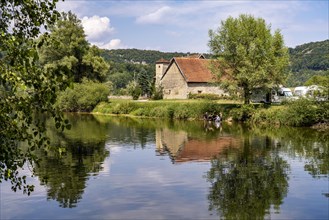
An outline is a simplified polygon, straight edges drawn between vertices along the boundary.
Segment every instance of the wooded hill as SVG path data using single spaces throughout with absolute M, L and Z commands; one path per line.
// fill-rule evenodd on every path
M 186 54 L 188 53 L 172 52 L 163 52 L 152 50 L 127 49 L 117 49 L 115 50 L 103 50 L 102 54 L 100 55 L 106 60 L 111 61 L 117 63 L 134 63 L 155 64 L 156 61 L 162 58 L 169 60 L 174 57 L 179 57 L 188 55 Z
M 326 41 L 313 42 L 297 46 L 289 49 L 290 54 L 291 66 L 291 73 L 287 81 L 287 86 L 297 86 L 302 85 L 308 80 L 313 77 L 318 76 L 325 76 L 329 79 L 329 40 L 324 40 Z
M 298 71 L 306 69 L 311 70 L 328 70 L 329 68 L 329 40 L 324 40 L 326 41 L 314 42 L 313 42 L 297 46 L 294 48 L 289 48 L 291 63 L 291 67 L 293 72 L 298 72 Z
M 304 84 L 309 78 L 315 75 L 328 75 L 329 71 L 329 40 L 324 40 L 326 41 L 312 42 L 297 46 L 294 48 L 289 48 L 290 57 L 291 63 L 291 73 L 287 81 L 287 86 L 295 86 Z M 115 63 L 145 64 L 154 65 L 156 61 L 162 58 L 169 60 L 173 57 L 189 56 L 189 53 L 175 52 L 163 52 L 152 50 L 126 49 L 117 49 L 115 50 L 102 50 L 101 55 L 106 60 Z M 211 57 L 211 54 L 203 54 L 207 57 Z

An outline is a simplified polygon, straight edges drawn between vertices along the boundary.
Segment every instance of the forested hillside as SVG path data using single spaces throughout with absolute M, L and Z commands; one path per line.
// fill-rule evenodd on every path
M 291 73 L 287 80 L 287 86 L 295 86 L 302 85 L 313 76 L 329 76 L 329 40 L 324 40 L 326 41 L 313 42 L 297 46 L 294 48 L 289 48 L 291 67 Z M 188 53 L 174 52 L 163 52 L 152 50 L 126 49 L 117 49 L 115 50 L 102 50 L 101 55 L 104 59 L 111 62 L 112 72 L 116 72 L 113 70 L 117 68 L 118 64 L 123 65 L 128 64 L 146 64 L 145 69 L 148 69 L 148 73 L 152 74 L 151 68 L 154 65 L 156 61 L 162 58 L 169 60 L 174 57 L 188 56 Z M 207 57 L 210 57 L 210 54 L 203 54 Z M 147 65 L 151 65 L 150 67 L 146 67 Z M 125 70 L 120 72 L 126 72 Z
M 301 85 L 308 84 L 316 78 L 322 77 L 323 80 L 329 78 L 329 39 L 324 41 L 307 43 L 307 44 L 300 45 L 294 48 L 289 49 L 290 53 L 291 65 L 291 73 L 287 81 L 287 86 L 296 86 Z
M 309 43 L 298 46 L 294 48 L 289 48 L 291 62 L 292 66 L 291 65 L 293 73 L 294 72 L 298 72 L 298 71 L 307 69 L 310 70 L 328 70 L 329 68 L 329 40 L 325 40 L 327 41 L 313 42 Z
M 113 62 L 120 63 L 126 63 L 126 62 L 130 63 L 151 64 L 153 65 L 158 60 L 162 58 L 169 60 L 174 57 L 178 57 L 187 56 L 191 53 L 173 52 L 163 52 L 152 50 L 127 49 L 117 49 L 115 50 L 102 50 L 102 57 Z M 208 54 L 202 54 L 206 57 L 210 57 L 210 55 Z M 194 54 L 196 53 L 192 53 L 190 54 Z
M 153 64 L 158 60 L 162 58 L 170 60 L 173 57 L 179 57 L 188 55 L 186 53 L 172 52 L 169 53 L 152 50 L 127 49 L 117 49 L 115 50 L 103 50 L 102 55 L 106 60 L 109 60 L 113 62 L 120 63 L 128 62 L 131 63 L 138 63 Z

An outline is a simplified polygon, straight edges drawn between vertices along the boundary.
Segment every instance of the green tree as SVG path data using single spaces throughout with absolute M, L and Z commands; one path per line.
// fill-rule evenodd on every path
M 33 190 L 33 186 L 27 184 L 25 178 L 18 173 L 18 169 L 21 168 L 28 160 L 33 165 L 36 159 L 33 153 L 35 148 L 46 145 L 47 139 L 44 134 L 45 128 L 43 121 L 33 116 L 47 113 L 56 119 L 56 127 L 64 129 L 65 124 L 61 122 L 61 116 L 52 105 L 56 99 L 56 92 L 65 88 L 67 84 L 61 75 L 57 75 L 52 72 L 47 72 L 40 68 L 37 50 L 37 44 L 35 40 L 40 33 L 42 27 L 46 28 L 55 22 L 59 14 L 55 9 L 57 0 L 49 0 L 39 1 L 27 0 L 23 1 L 11 0 L 0 1 L 0 79 L 0 122 L 1 126 L 0 131 L 0 182 L 3 180 L 11 181 L 13 190 L 22 189 L 29 194 Z M 26 142 L 28 147 L 23 152 L 19 146 L 20 142 Z
M 317 75 L 315 75 L 308 79 L 304 84 L 305 86 L 316 85 L 323 86 L 327 88 L 329 88 L 329 70 L 325 76 Z
M 126 88 L 128 92 L 129 96 L 130 94 L 134 100 L 137 100 L 141 94 L 142 93 L 142 89 L 141 89 L 139 84 L 135 81 L 130 81 L 132 82 L 129 82 Z
M 108 100 L 109 90 L 109 86 L 101 83 L 91 81 L 83 78 L 82 83 L 74 83 L 72 88 L 68 88 L 64 91 L 60 93 L 58 99 L 57 103 L 56 103 L 61 111 L 72 112 L 91 112 L 94 108 L 99 102 Z
M 134 79 L 133 75 L 128 72 L 124 71 L 126 72 L 116 72 L 112 74 L 107 79 L 113 83 L 114 91 L 115 94 L 118 90 L 126 87 L 128 83 Z
M 137 76 L 138 83 L 142 91 L 142 95 L 146 95 L 150 96 L 152 83 L 153 78 L 152 75 L 148 74 L 146 70 L 143 67 L 139 73 L 138 74 L 138 78 Z
M 90 47 L 85 35 L 81 22 L 76 15 L 71 12 L 66 13 L 62 13 L 62 18 L 50 27 L 50 33 L 46 33 L 39 39 L 42 40 L 49 35 L 48 40 L 44 43 L 40 49 L 41 62 L 47 70 L 63 75 L 69 78 L 73 78 L 75 82 L 80 82 L 85 77 L 100 81 L 104 81 L 109 70 L 109 66 L 102 57 L 99 56 L 100 52 L 96 46 Z
M 258 17 L 257 19 L 250 15 L 242 15 L 237 18 L 230 17 L 221 23 L 220 27 L 216 30 L 210 30 L 209 33 L 210 38 L 209 45 L 211 51 L 219 64 L 211 67 L 214 74 L 217 75 L 224 88 L 232 94 L 242 94 L 246 104 L 250 103 L 250 97 L 252 89 L 257 88 L 261 88 L 268 89 L 276 85 L 283 83 L 286 75 L 289 61 L 288 50 L 284 45 L 283 37 L 278 29 L 272 36 L 270 25 L 266 24 L 264 19 Z

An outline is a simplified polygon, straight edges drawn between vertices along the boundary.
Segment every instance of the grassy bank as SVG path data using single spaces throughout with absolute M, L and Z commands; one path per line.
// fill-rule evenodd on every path
M 317 102 L 305 99 L 301 99 L 296 101 L 277 105 L 266 106 L 261 104 L 256 104 L 244 105 L 239 103 L 211 101 L 193 100 L 167 100 L 147 101 L 117 100 L 112 100 L 109 102 L 101 102 L 94 108 L 93 113 L 127 115 L 142 117 L 162 118 L 191 120 L 202 119 L 204 113 L 215 114 L 222 113 L 224 119 L 231 118 L 236 121 L 242 121 L 250 123 L 250 124 L 275 126 L 280 125 L 299 127 L 307 126 L 322 125 L 319 127 L 329 129 L 329 102 Z
M 250 108 L 249 117 L 248 121 L 254 124 L 277 125 L 284 125 L 298 127 L 308 127 L 316 125 L 321 125 L 320 127 L 328 129 L 329 121 L 329 102 L 318 102 L 306 99 L 300 99 L 293 102 L 289 102 L 284 104 L 280 106 L 272 106 L 269 108 L 264 108 L 254 109 Z
M 238 104 L 227 102 L 203 101 L 199 100 L 168 100 L 146 101 L 145 102 L 126 100 L 112 100 L 109 102 L 102 102 L 97 105 L 92 113 L 129 115 L 143 117 L 165 118 L 176 119 L 202 119 L 204 113 L 207 112 L 211 114 L 214 113 L 222 113 L 224 118 L 227 117 L 231 109 L 236 108 Z

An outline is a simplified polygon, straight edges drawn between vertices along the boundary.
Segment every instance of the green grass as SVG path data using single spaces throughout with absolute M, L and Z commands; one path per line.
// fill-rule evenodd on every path
M 93 113 L 109 114 L 128 115 L 143 117 L 167 118 L 174 119 L 202 119 L 204 112 L 219 114 L 221 112 L 225 117 L 232 108 L 236 108 L 237 104 L 225 100 L 225 102 L 214 101 L 196 100 L 167 100 L 145 101 L 121 100 L 111 100 L 108 102 L 103 102 L 98 104 L 93 111 Z
M 146 101 L 118 100 L 112 100 L 109 102 L 102 102 L 97 105 L 93 111 L 93 113 L 107 114 L 126 115 L 140 117 L 161 118 L 195 120 L 202 119 L 205 112 L 212 114 L 217 114 L 221 112 L 224 120 L 230 117 L 234 120 L 241 121 L 246 121 L 254 124 L 277 125 L 283 125 L 299 127 L 302 126 L 311 126 L 318 123 L 329 124 L 329 102 L 322 102 L 320 103 L 308 100 L 302 99 L 290 103 L 286 103 L 282 105 L 270 105 L 256 104 L 244 105 L 238 102 L 231 101 L 227 100 L 223 101 L 189 100 L 168 100 Z

